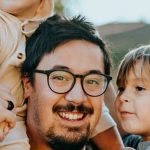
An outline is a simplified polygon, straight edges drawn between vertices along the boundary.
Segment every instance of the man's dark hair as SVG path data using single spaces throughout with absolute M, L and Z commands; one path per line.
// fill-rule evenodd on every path
M 55 16 L 48 18 L 45 22 L 41 23 L 37 30 L 34 33 L 27 41 L 26 48 L 26 59 L 24 63 L 23 64 L 21 72 L 22 72 L 22 76 L 26 75 L 30 77 L 32 83 L 33 81 L 33 75 L 34 71 L 38 65 L 43 56 L 47 53 L 49 53 L 53 52 L 56 47 L 65 42 L 73 40 L 83 40 L 88 41 L 95 44 L 99 46 L 101 51 L 102 51 L 104 59 L 104 68 L 105 74 L 110 74 L 110 61 L 108 53 L 105 48 L 105 44 L 104 43 L 96 33 L 95 29 L 91 23 L 86 21 L 84 17 L 78 16 L 71 19 L 64 18 L 57 15 L 53 15 Z

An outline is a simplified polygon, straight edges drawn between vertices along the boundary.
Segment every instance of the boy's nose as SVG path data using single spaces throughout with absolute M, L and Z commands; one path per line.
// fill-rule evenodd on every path
M 125 102 L 129 102 L 131 98 L 129 97 L 131 96 L 129 90 L 124 90 L 121 94 L 120 92 L 119 99 L 120 101 Z
M 69 91 L 66 95 L 66 100 L 71 101 L 69 102 L 79 103 L 83 103 L 86 99 L 87 101 L 87 96 L 84 92 L 82 88 L 80 79 L 77 79 L 75 84 L 71 91 Z

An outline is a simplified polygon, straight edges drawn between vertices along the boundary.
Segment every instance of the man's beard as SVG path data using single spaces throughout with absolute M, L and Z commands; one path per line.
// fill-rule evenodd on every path
M 83 136 L 82 132 L 81 135 L 79 137 L 75 137 L 70 139 L 68 135 L 68 138 L 67 135 L 57 135 L 55 134 L 53 129 L 51 128 L 48 133 L 46 137 L 45 136 L 45 141 L 46 141 L 48 146 L 52 148 L 54 150 L 81 150 L 87 142 L 88 141 L 89 133 L 89 128 L 90 128 L 88 125 L 86 133 Z M 67 129 L 71 132 L 79 132 L 80 129 L 73 128 Z M 75 133 L 71 133 L 73 134 Z
M 57 127 L 56 129 L 55 126 L 52 125 L 44 134 L 42 130 L 41 132 L 41 122 L 38 116 L 39 116 L 38 112 L 35 107 L 34 119 L 37 124 L 39 135 L 40 133 L 41 138 L 43 138 L 45 143 L 51 148 L 54 150 L 81 150 L 87 142 L 89 138 L 89 136 L 91 132 L 90 128 L 90 124 L 85 125 L 87 126 L 77 127 L 68 127 L 62 126 L 62 127 L 65 131 L 59 134 L 57 131 Z M 62 111 L 71 112 L 75 110 L 76 111 L 80 113 L 84 113 L 87 114 L 92 115 L 94 111 L 92 108 L 87 107 L 83 105 L 75 106 L 71 104 L 69 104 L 64 106 L 58 105 L 54 107 L 53 108 L 53 113 L 57 113 L 58 111 Z

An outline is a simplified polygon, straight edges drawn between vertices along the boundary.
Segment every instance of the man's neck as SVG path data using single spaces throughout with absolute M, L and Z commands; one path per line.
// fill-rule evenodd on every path
M 35 145 L 31 144 L 31 149 L 29 150 L 54 150 L 52 149 L 51 148 L 46 146 L 47 145 L 39 145 L 41 144 Z M 87 150 L 85 145 L 81 150 Z M 63 150 L 63 149 L 62 148 L 62 150 Z
M 35 144 L 31 143 L 31 149 L 29 150 L 53 150 L 45 144 L 42 144 L 38 143 L 40 144 Z

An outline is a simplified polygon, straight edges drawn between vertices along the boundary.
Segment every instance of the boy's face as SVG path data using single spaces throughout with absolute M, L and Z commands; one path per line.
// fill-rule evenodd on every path
M 138 134 L 142 135 L 144 139 L 149 139 L 150 141 L 150 81 L 149 74 L 146 67 L 144 68 L 141 61 L 138 61 L 135 65 L 135 70 L 131 69 L 129 72 L 128 76 L 127 81 L 123 87 L 121 85 L 120 87 L 118 86 L 119 91 L 117 96 L 115 104 L 117 115 L 122 126 L 125 131 L 129 133 Z M 142 66 L 142 71 L 141 69 Z

